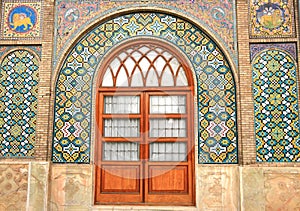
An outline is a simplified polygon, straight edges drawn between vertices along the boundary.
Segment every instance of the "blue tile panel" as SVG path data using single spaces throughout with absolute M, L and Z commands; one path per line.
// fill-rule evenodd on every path
M 38 80 L 39 58 L 29 51 L 23 49 L 21 50 L 13 50 L 6 55 L 1 62 L 0 79 L 0 157 L 17 157 L 26 158 L 34 156 L 34 150 L 36 135 L 36 122 L 37 106 L 38 84 Z
M 257 161 L 262 162 L 293 162 L 300 161 L 300 146 L 299 127 L 297 82 L 296 63 L 292 56 L 285 51 L 273 48 L 265 50 L 256 55 L 252 61 L 253 81 L 254 110 L 255 118 L 255 128 L 257 155 Z

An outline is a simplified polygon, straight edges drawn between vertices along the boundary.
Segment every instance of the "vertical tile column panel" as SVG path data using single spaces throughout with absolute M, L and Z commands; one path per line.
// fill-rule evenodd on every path
M 237 121 L 241 128 L 241 134 L 239 135 L 241 143 L 241 148 L 242 154 L 240 160 L 242 164 L 247 164 L 256 163 L 255 158 L 256 152 L 254 134 L 254 108 L 252 96 L 252 87 L 251 89 L 252 81 L 252 75 L 250 62 L 249 37 L 249 27 L 248 10 L 248 6 L 247 1 L 238 0 L 237 3 L 237 14 L 238 36 L 239 65 L 240 82 L 239 87 L 240 85 L 240 93 L 237 93 L 240 95 L 241 113 L 241 118 Z
M 49 116 L 51 117 L 49 108 L 50 98 L 51 79 L 52 67 L 52 44 L 54 29 L 53 30 L 54 16 L 54 1 L 50 0 L 45 0 L 43 3 L 44 11 L 42 23 L 43 25 L 42 52 L 41 63 L 40 61 L 39 84 L 38 103 L 37 126 L 37 137 L 35 155 L 36 159 L 41 160 L 46 160 L 48 152 L 48 144 L 51 143 L 51 137 L 49 134 L 49 125 L 52 125 L 49 120 Z

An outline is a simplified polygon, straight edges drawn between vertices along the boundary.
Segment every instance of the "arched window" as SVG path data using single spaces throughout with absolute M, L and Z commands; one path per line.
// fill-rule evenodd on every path
M 189 205 L 194 205 L 194 149 L 193 142 L 194 138 L 193 125 L 193 79 L 187 65 L 177 52 L 167 46 L 144 40 L 123 45 L 121 49 L 116 50 L 104 63 L 101 69 L 101 73 L 97 95 L 96 111 L 97 125 L 96 182 L 96 190 L 95 203 L 103 204 L 116 203 L 157 204 L 168 204 Z

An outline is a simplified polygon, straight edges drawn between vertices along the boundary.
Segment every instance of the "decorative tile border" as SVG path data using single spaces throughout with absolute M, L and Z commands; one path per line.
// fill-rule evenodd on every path
M 32 46 L 17 46 L 13 45 L 15 46 L 0 46 L 0 60 L 1 58 L 1 57 L 9 51 L 13 49 L 29 49 L 33 51 L 41 58 L 42 51 L 42 47 L 40 45 Z
M 21 0 L 17 1 L 7 0 L 2 1 L 2 13 L 1 30 L 0 39 L 41 39 L 42 33 L 42 1 Z
M 250 37 L 255 37 L 259 38 L 268 37 L 288 37 L 295 36 L 295 30 L 294 9 L 293 0 L 271 0 L 267 1 L 261 0 L 250 0 L 249 6 L 250 14 Z
M 264 43 L 260 44 L 251 44 L 250 47 L 250 57 L 252 62 L 253 60 L 253 58 L 259 53 L 267 49 L 280 49 L 287 52 L 292 56 L 293 56 L 293 59 L 297 60 L 297 51 L 296 44 L 294 43 Z

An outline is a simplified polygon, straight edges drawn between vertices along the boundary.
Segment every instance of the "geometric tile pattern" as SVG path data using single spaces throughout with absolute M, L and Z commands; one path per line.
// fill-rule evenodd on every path
M 296 63 L 290 54 L 284 51 L 276 49 L 269 49 L 261 52 L 253 59 L 252 64 L 253 86 L 255 125 L 257 155 L 257 161 L 262 162 L 291 162 L 300 161 L 300 139 L 299 132 L 298 101 L 297 72 Z
M 158 13 L 133 13 L 114 18 L 99 25 L 82 37 L 69 53 L 62 66 L 57 81 L 55 91 L 55 105 L 52 156 L 52 161 L 59 163 L 89 163 L 90 159 L 91 133 L 93 115 L 92 97 L 94 94 L 93 85 L 97 79 L 95 77 L 99 63 L 103 57 L 110 49 L 123 41 L 135 38 L 155 38 L 163 40 L 178 47 L 190 60 L 197 75 L 198 91 L 199 123 L 199 163 L 237 163 L 237 137 L 235 85 L 232 73 L 228 63 L 219 48 L 206 34 L 193 24 L 179 18 L 169 15 Z
M 34 149 L 36 136 L 35 132 L 36 128 L 37 100 L 38 90 L 38 80 L 39 58 L 29 51 L 25 49 L 17 49 L 8 53 L 3 59 L 0 64 L 0 157 L 20 157 L 25 158 L 34 156 Z
M 9 0 L 5 0 L 2 4 L 2 11 L 1 32 L 1 38 L 6 39 L 30 39 L 41 38 L 42 24 L 41 26 L 42 6 L 42 1 L 36 1 L 32 2 L 27 0 L 28 1 L 21 1 L 23 0 L 17 2 Z
M 295 31 L 294 20 L 294 13 L 293 0 L 280 0 L 272 1 L 254 0 L 250 0 L 250 37 L 286 37 L 293 36 Z
M 54 40 L 55 44 L 54 51 L 54 64 L 64 53 L 66 47 L 66 43 L 68 43 L 81 32 L 86 30 L 86 26 L 89 24 L 99 20 L 108 15 L 121 10 L 132 10 L 132 8 L 142 11 L 146 8 L 159 8 L 173 12 L 175 14 L 181 14 L 186 17 L 189 17 L 201 24 L 209 33 L 214 34 L 217 39 L 224 44 L 225 48 L 230 52 L 233 59 L 237 62 L 237 45 L 235 37 L 236 29 L 235 21 L 234 19 L 236 15 L 235 0 L 228 1 L 186 0 L 169 0 L 165 1 L 151 0 L 144 1 L 136 0 L 104 0 L 100 1 L 96 0 L 83 1 L 73 0 L 56 0 L 55 3 L 56 10 L 55 17 L 55 31 L 56 35 Z

